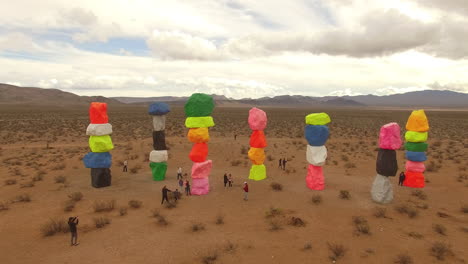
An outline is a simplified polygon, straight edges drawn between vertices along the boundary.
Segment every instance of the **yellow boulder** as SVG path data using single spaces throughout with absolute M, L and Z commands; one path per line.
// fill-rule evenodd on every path
M 428 138 L 428 132 L 421 132 L 407 131 L 405 134 L 405 138 L 407 142 L 411 142 L 416 143 L 426 142 Z
M 190 142 L 195 143 L 205 143 L 209 141 L 210 139 L 208 128 L 204 127 L 199 127 L 201 128 L 190 128 L 188 132 L 188 138 Z
M 425 132 L 429 130 L 429 125 L 428 120 L 425 114 L 424 110 L 414 110 L 409 117 L 406 125 L 406 129 L 410 131 L 421 132 Z
M 264 163 L 265 157 L 265 153 L 263 148 L 250 148 L 250 150 L 248 152 L 248 156 L 252 163 L 256 165 L 260 165 Z
M 306 124 L 311 125 L 325 125 L 331 122 L 331 120 L 328 114 L 323 112 L 321 113 L 313 113 L 306 116 Z

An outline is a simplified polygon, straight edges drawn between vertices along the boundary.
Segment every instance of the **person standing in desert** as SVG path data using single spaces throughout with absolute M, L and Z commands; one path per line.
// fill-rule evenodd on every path
M 190 184 L 188 180 L 186 180 L 185 187 L 186 185 L 185 190 L 186 196 L 190 196 L 191 194 L 191 189 L 189 188 L 191 188 Z
M 71 246 L 75 246 L 79 244 L 77 241 L 77 236 L 78 238 L 77 231 L 77 226 L 79 222 L 79 221 L 78 217 L 69 217 L 68 223 L 71 235 Z
M 279 168 L 282 168 L 283 164 L 283 160 L 281 159 L 279 159 Z
M 223 179 L 224 177 L 224 187 L 227 187 L 228 182 L 229 182 L 228 178 L 227 173 L 225 173 Z
M 229 187 L 232 187 L 233 181 L 232 176 L 230 173 L 228 179 Z
M 247 182 L 244 182 L 244 188 L 243 186 L 244 194 L 244 200 L 246 201 L 248 200 L 248 196 L 249 188 Z
M 127 172 L 128 162 L 126 159 L 123 163 L 123 172 Z
M 182 179 L 182 169 L 180 166 L 177 171 L 177 179 Z
M 167 185 L 165 185 L 162 190 L 162 201 L 161 203 L 162 205 L 165 200 L 168 202 L 169 202 L 168 197 L 168 192 L 172 192 L 165 186 Z

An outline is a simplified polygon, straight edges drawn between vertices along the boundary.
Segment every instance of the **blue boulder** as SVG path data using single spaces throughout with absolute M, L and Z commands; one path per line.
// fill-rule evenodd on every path
M 305 128 L 305 137 L 307 140 L 309 145 L 314 146 L 324 146 L 329 136 L 329 128 L 325 125 L 307 125 Z
M 149 107 L 148 113 L 151 115 L 164 115 L 170 112 L 170 108 L 168 104 L 161 102 L 158 102 L 151 104 Z
M 84 164 L 86 168 L 110 168 L 112 164 L 112 157 L 110 153 L 108 152 L 97 153 L 93 152 L 89 152 L 84 156 L 83 161 Z
M 427 156 L 426 156 L 425 152 L 420 152 L 406 151 L 405 155 L 407 160 L 409 160 L 415 162 L 422 162 L 427 160 Z

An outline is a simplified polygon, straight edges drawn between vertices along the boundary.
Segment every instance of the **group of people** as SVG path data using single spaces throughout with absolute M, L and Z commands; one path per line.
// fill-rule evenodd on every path
M 284 169 L 282 170 L 286 170 L 286 167 L 287 159 L 285 158 L 281 159 L 279 159 L 279 168 Z
M 227 185 L 230 187 L 232 187 L 233 182 L 232 175 L 230 174 L 226 174 L 225 172 L 224 177 L 224 187 L 227 187 Z

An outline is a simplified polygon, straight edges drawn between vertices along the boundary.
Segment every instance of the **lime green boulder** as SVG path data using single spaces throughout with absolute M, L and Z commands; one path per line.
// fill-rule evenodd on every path
M 331 120 L 328 114 L 324 113 L 313 113 L 306 116 L 306 124 L 311 125 L 325 125 L 331 122 Z
M 266 168 L 264 164 L 260 165 L 253 165 L 250 170 L 249 179 L 253 180 L 258 181 L 262 180 L 266 178 Z
M 428 144 L 423 142 L 419 143 L 410 142 L 406 142 L 405 144 L 405 148 L 407 151 L 418 152 L 425 152 L 427 150 L 428 146 Z
M 215 105 L 212 96 L 206 94 L 200 93 L 193 93 L 186 103 L 184 107 L 186 117 L 199 117 L 210 116 L 212 113 Z
M 405 134 L 405 138 L 407 142 L 412 142 L 417 143 L 422 142 L 426 142 L 428 137 L 428 132 L 423 132 L 407 131 Z
M 166 173 L 167 169 L 167 163 L 165 162 L 157 162 L 159 163 L 154 162 L 150 162 L 150 167 L 152 171 L 153 179 L 155 181 L 163 181 L 165 178 Z
M 92 152 L 97 152 L 99 153 L 103 152 L 107 152 L 113 149 L 114 148 L 111 137 L 109 135 L 105 135 L 103 136 L 90 136 L 89 139 L 89 145 Z
M 206 116 L 202 117 L 188 117 L 185 122 L 186 127 L 189 128 L 204 128 L 213 127 L 215 124 L 213 118 L 210 116 Z

